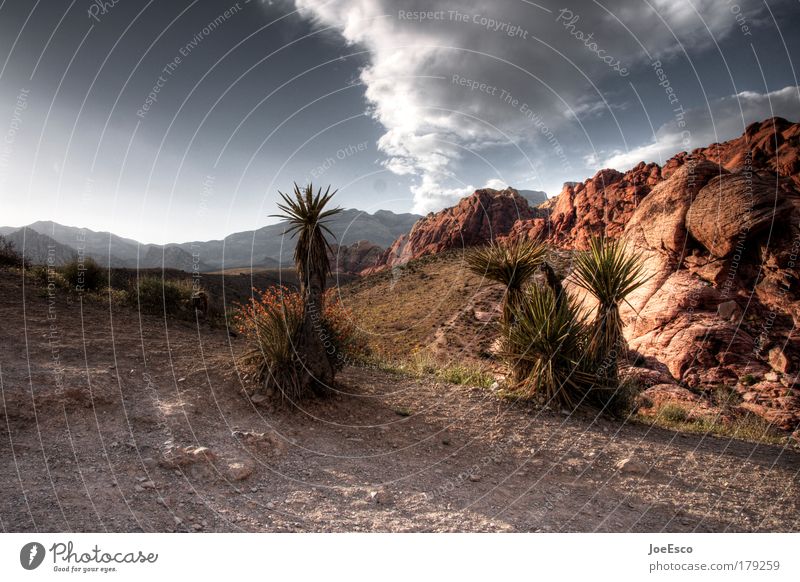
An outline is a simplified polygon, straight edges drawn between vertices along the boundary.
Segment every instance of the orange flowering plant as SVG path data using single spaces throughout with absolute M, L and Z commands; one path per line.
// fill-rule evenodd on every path
M 261 380 L 284 378 L 291 382 L 300 363 L 293 344 L 303 316 L 303 301 L 299 293 L 282 286 L 275 286 L 262 291 L 254 290 L 254 296 L 235 313 L 233 320 L 235 327 L 254 343 L 254 349 L 245 356 L 246 362 L 256 366 L 256 376 Z M 326 295 L 325 307 L 321 318 L 314 324 L 332 364 L 339 370 L 348 364 L 363 361 L 369 354 L 369 348 L 365 338 L 355 323 L 350 310 L 329 291 Z

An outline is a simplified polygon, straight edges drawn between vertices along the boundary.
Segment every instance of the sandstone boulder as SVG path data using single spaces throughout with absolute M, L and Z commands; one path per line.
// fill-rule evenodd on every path
M 782 222 L 781 215 L 789 210 L 791 205 L 775 182 L 752 172 L 740 172 L 714 177 L 698 192 L 686 214 L 686 229 L 690 234 L 716 257 L 729 257 L 737 247 L 744 249 L 747 243 L 762 231 L 777 222 Z

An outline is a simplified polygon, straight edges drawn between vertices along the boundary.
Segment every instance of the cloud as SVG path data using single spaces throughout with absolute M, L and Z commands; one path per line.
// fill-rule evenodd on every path
M 504 181 L 499 179 L 494 178 L 487 181 L 484 187 L 497 190 L 503 190 L 507 188 L 508 184 Z
M 456 0 L 403 0 L 294 0 L 301 14 L 322 26 L 334 27 L 347 42 L 367 48 L 370 62 L 361 72 L 369 114 L 386 130 L 378 142 L 387 170 L 413 178 L 414 211 L 427 212 L 452 203 L 470 187 L 463 175 L 485 168 L 485 175 L 496 174 L 483 154 L 492 148 L 510 145 L 533 151 L 543 163 L 556 156 L 554 144 L 561 144 L 560 132 L 584 133 L 582 123 L 622 107 L 609 103 L 599 87 L 606 82 L 621 83 L 621 71 L 609 63 L 630 69 L 654 56 L 674 53 L 679 46 L 671 27 L 685 48 L 711 43 L 711 35 L 722 37 L 738 26 L 728 3 L 711 0 L 660 0 L 633 4 L 619 0 L 599 4 L 586 0 L 572 3 L 568 20 L 559 8 L 540 7 L 532 3 L 475 0 L 467 5 Z M 755 14 L 757 0 L 738 0 L 743 9 Z M 551 136 L 537 130 L 534 119 L 547 127 Z M 663 143 L 665 149 L 676 144 Z
M 679 121 L 674 119 L 658 128 L 652 142 L 624 152 L 618 151 L 599 163 L 596 157 L 587 159 L 587 162 L 594 162 L 597 169 L 609 167 L 624 171 L 642 161 L 662 163 L 680 151 L 687 151 L 713 143 L 724 141 L 741 135 L 748 124 L 775 116 L 783 117 L 793 120 L 800 118 L 800 86 L 787 86 L 782 89 L 767 93 L 745 91 L 710 102 L 710 109 L 695 109 L 687 110 L 683 118 L 685 126 L 679 128 Z

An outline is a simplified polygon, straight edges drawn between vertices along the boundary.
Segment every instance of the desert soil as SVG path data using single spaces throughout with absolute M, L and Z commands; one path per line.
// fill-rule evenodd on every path
M 71 298 L 59 291 L 52 304 L 42 289 L 27 285 L 24 294 L 20 274 L 0 270 L 0 529 L 7 531 L 800 531 L 800 455 L 796 450 L 674 432 L 596 418 L 586 413 L 572 416 L 501 400 L 485 389 L 416 380 L 364 368 L 347 368 L 340 376 L 337 396 L 295 407 L 258 407 L 243 396 L 235 359 L 245 349 L 244 340 L 219 329 L 140 314 L 128 308 Z

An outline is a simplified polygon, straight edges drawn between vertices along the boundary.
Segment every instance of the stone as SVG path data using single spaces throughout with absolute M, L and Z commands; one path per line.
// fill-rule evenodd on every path
M 236 481 L 240 481 L 246 479 L 252 475 L 255 469 L 255 464 L 251 461 L 235 461 L 228 464 L 228 474 L 231 480 Z
M 374 503 L 382 505 L 387 505 L 393 502 L 393 499 L 391 495 L 385 488 L 381 488 L 381 489 L 370 492 L 370 498 Z
M 740 312 L 739 305 L 733 300 L 720 303 L 717 309 L 717 313 L 720 318 L 724 320 L 731 320 L 736 314 Z
M 184 446 L 178 446 L 169 442 L 162 453 L 162 457 L 159 462 L 162 466 L 173 469 L 204 462 L 213 462 L 216 458 L 215 453 L 210 449 L 206 447 Z
M 647 465 L 632 458 L 626 458 L 619 461 L 615 464 L 616 469 L 622 473 L 643 475 L 647 473 L 649 469 Z
M 783 374 L 789 373 L 791 367 L 789 359 L 786 356 L 781 348 L 776 346 L 771 349 L 768 353 L 768 360 L 770 365 L 774 371 Z
M 692 202 L 686 216 L 686 226 L 688 233 L 716 257 L 723 258 L 733 254 L 738 246 L 746 250 L 751 239 L 778 220 L 781 215 L 790 209 L 790 202 L 775 186 L 774 178 L 762 177 L 752 172 L 737 172 L 714 177 L 700 190 Z

